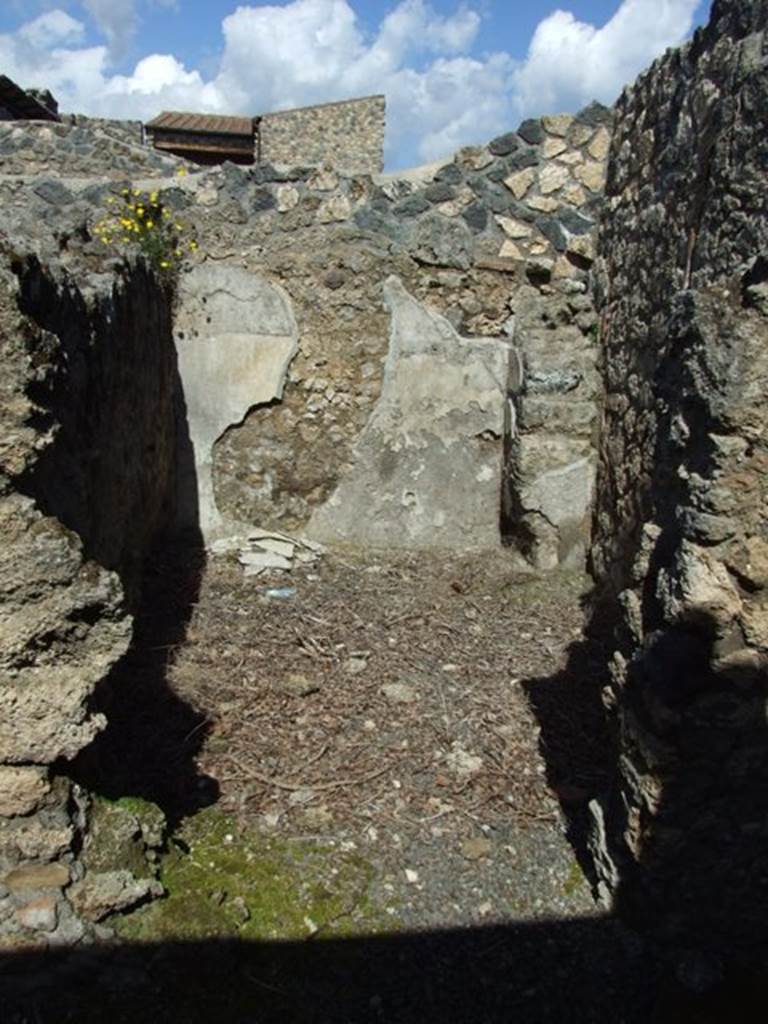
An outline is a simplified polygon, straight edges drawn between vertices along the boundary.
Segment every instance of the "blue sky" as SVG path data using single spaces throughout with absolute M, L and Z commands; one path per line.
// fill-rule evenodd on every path
M 252 113 L 379 92 L 387 95 L 387 165 L 395 168 L 444 157 L 461 145 L 476 143 L 516 126 L 522 118 L 547 112 L 574 111 L 594 98 L 610 104 L 624 85 L 666 48 L 681 43 L 709 14 L 709 0 L 564 0 L 563 4 L 486 0 L 289 0 L 269 5 L 225 0 L 4 0 L 0 16 L 0 69 L 25 86 L 48 86 L 59 99 L 62 109 L 105 116 L 149 119 L 162 109 Z

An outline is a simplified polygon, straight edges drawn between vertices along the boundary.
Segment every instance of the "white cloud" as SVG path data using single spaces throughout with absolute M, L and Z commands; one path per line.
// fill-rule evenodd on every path
M 93 18 L 108 42 L 111 55 L 115 58 L 121 57 L 127 50 L 138 27 L 138 17 L 135 7 L 134 0 L 81 0 L 83 6 Z
M 387 94 L 387 159 L 393 166 L 442 157 L 461 145 L 481 141 L 515 126 L 522 117 L 561 110 L 574 110 L 595 98 L 611 103 L 625 84 L 666 47 L 680 43 L 689 31 L 699 0 L 622 0 L 612 18 L 602 28 L 579 21 L 571 13 L 560 9 L 538 23 L 525 60 L 517 63 L 506 53 L 477 54 L 473 50 L 482 17 L 467 4 L 448 15 L 438 15 L 425 0 L 399 0 L 371 36 L 366 35 L 350 0 L 292 0 L 284 4 L 240 6 L 222 20 L 223 46 L 220 60 L 207 79 L 198 69 L 188 69 L 174 54 L 147 54 L 129 74 L 110 74 L 109 63 L 136 26 L 135 0 L 80 0 L 98 22 L 110 46 L 83 47 L 84 25 L 61 10 L 53 10 L 0 37 L 0 66 L 23 85 L 43 85 L 55 92 L 62 109 L 109 116 L 149 119 L 163 109 L 191 109 L 238 113 L 253 113 L 380 92 Z M 149 0 L 156 5 L 174 6 L 177 0 Z
M 56 9 L 42 14 L 21 26 L 17 34 L 21 47 L 27 46 L 35 50 L 43 50 L 61 45 L 75 45 L 82 41 L 84 34 L 84 28 L 82 24 L 64 11 Z
M 215 83 L 205 83 L 197 71 L 188 71 L 174 56 L 154 54 L 139 61 L 130 76 L 114 75 L 105 82 L 104 92 L 100 99 L 98 112 L 107 115 L 147 120 L 163 109 L 220 111 L 225 108 Z
M 295 0 L 285 6 L 239 7 L 223 20 L 224 48 L 219 78 L 226 93 L 234 98 L 244 110 L 263 111 L 279 106 L 303 105 L 326 97 L 343 83 L 344 73 L 365 53 L 362 37 L 356 23 L 356 16 L 346 0 Z
M 538 24 L 530 44 L 526 60 L 515 75 L 515 95 L 522 111 L 540 113 L 556 109 L 573 109 L 595 98 L 611 104 L 625 85 L 666 48 L 682 41 L 690 30 L 699 0 L 623 0 L 613 17 L 601 28 L 577 20 L 569 11 L 557 10 Z

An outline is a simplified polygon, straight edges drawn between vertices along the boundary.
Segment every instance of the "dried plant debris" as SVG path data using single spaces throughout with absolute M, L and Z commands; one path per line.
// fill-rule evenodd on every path
M 241 824 L 273 838 L 343 842 L 378 861 L 382 885 L 407 886 L 412 907 L 429 898 L 429 849 L 458 872 L 503 862 L 505 871 L 532 837 L 558 851 L 561 875 L 570 876 L 574 856 L 564 839 L 559 786 L 585 801 L 604 784 L 606 749 L 601 721 L 583 721 L 584 686 L 595 687 L 585 665 L 573 669 L 573 650 L 583 648 L 581 599 L 586 580 L 574 575 L 543 578 L 517 572 L 503 551 L 469 555 L 328 553 L 313 565 L 295 561 L 288 588 L 282 572 L 265 568 L 257 586 L 243 576 L 240 555 L 210 561 L 184 646 L 177 650 L 170 677 L 177 694 L 205 714 L 209 730 L 198 768 L 219 783 L 221 808 Z M 467 910 L 442 907 L 443 923 L 460 920 Z M 405 870 L 417 873 L 421 881 L 409 882 Z M 503 901 L 498 895 L 491 901 L 500 914 Z M 283 540 L 273 533 L 260 540 Z

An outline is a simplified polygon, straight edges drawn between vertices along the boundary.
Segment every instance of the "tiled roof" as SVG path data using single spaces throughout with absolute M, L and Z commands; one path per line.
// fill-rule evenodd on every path
M 199 134 L 234 135 L 251 137 L 253 133 L 253 118 L 249 117 L 188 113 L 172 111 L 165 111 L 144 126 L 148 129 L 163 129 L 176 132 L 187 132 Z

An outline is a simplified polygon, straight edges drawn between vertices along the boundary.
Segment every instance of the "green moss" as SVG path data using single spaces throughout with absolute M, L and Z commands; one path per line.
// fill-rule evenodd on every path
M 130 870 L 136 878 L 153 877 L 156 870 L 151 861 L 151 850 L 161 845 L 165 829 L 165 819 L 162 811 L 155 805 L 139 798 L 127 797 L 114 801 L 95 796 L 89 810 L 88 838 L 83 859 L 89 870 L 95 872 L 106 872 L 124 869 Z
M 255 831 L 239 829 L 233 820 L 212 807 L 187 820 L 172 841 L 160 865 L 160 876 L 168 895 L 117 921 L 118 931 L 123 938 L 145 941 L 223 937 L 268 940 L 363 934 L 392 929 L 392 920 L 369 898 L 373 868 L 358 854 L 304 841 L 279 841 L 266 838 Z
M 568 897 L 572 896 L 579 888 L 586 884 L 586 879 L 577 861 L 573 860 L 571 863 L 568 875 L 563 884 L 563 892 Z

